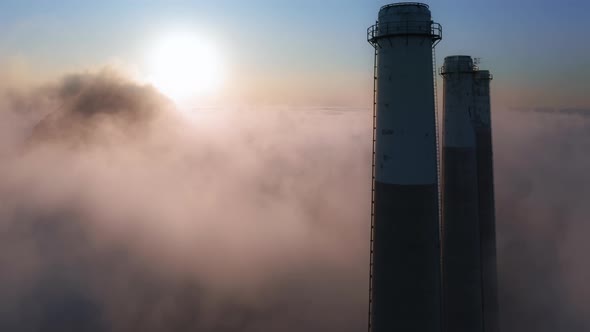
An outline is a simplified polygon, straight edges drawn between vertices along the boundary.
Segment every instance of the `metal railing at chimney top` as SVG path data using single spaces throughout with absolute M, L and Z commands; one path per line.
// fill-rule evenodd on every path
M 401 22 L 394 22 L 378 23 L 369 27 L 367 31 L 367 39 L 373 46 L 377 46 L 377 41 L 382 38 L 390 37 L 398 35 L 423 35 L 431 37 L 435 46 L 442 38 L 442 27 L 439 23 L 423 21 L 403 21 Z

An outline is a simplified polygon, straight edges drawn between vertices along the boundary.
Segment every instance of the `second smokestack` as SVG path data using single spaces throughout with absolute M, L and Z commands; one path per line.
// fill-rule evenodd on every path
M 471 56 L 458 55 L 446 57 L 440 74 L 444 77 L 444 97 L 442 167 L 443 208 L 442 221 L 442 242 L 443 266 L 442 271 L 444 326 L 444 332 L 498 332 L 498 318 L 494 199 L 492 145 L 490 103 L 490 72 L 477 69 Z
M 475 132 L 473 124 L 474 116 L 473 91 L 474 73 L 474 65 L 470 56 L 452 56 L 446 57 L 441 73 L 444 78 L 444 94 L 442 168 L 443 206 L 442 231 L 443 273 L 442 277 L 443 291 L 444 332 L 479 332 L 483 331 L 482 315 L 480 234 L 478 216 L 478 197 L 477 152 Z

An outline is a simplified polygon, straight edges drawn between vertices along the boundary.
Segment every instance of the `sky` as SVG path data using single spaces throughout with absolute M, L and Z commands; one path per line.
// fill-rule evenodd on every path
M 150 75 L 144 65 L 146 56 L 155 40 L 165 32 L 188 29 L 216 46 L 223 59 L 225 78 L 217 99 L 229 103 L 249 103 L 368 107 L 371 93 L 372 50 L 366 39 L 366 28 L 375 21 L 379 7 L 388 1 L 347 0 L 343 1 L 324 0 L 178 1 L 140 1 L 122 0 L 86 1 L 9 0 L 0 2 L 0 54 L 5 62 L 19 64 L 40 77 L 52 77 L 67 72 L 100 68 L 105 65 L 117 65 L 141 76 Z M 446 55 L 463 54 L 482 58 L 481 66 L 491 70 L 495 78 L 493 84 L 494 102 L 508 107 L 521 108 L 549 107 L 562 108 L 589 108 L 590 100 L 586 93 L 590 74 L 590 44 L 582 42 L 586 39 L 585 17 L 590 8 L 590 2 L 584 0 L 552 1 L 498 1 L 433 0 L 429 2 L 434 20 L 443 25 L 443 39 L 437 48 L 437 62 L 439 66 Z

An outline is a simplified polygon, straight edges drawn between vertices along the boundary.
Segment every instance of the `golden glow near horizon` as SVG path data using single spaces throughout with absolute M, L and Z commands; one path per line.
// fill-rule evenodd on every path
M 215 46 L 208 41 L 195 34 L 186 31 L 167 34 L 157 41 L 154 48 L 150 52 L 147 59 L 148 81 L 163 93 L 177 102 L 181 102 L 200 97 L 210 96 L 218 91 L 223 83 L 225 72 L 224 64 Z

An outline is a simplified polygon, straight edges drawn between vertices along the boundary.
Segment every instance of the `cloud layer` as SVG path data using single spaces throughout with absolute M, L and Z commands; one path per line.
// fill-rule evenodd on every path
M 357 330 L 364 326 L 368 243 L 369 177 L 366 129 L 358 123 L 367 119 L 364 112 L 272 109 L 219 110 L 189 114 L 179 113 L 167 100 L 150 87 L 136 85 L 107 70 L 97 74 L 71 75 L 54 84 L 5 94 L 1 123 L 7 124 L 0 162 L 1 269 L 0 286 L 2 293 L 0 323 L 1 330 L 38 331 L 72 330 L 85 331 L 183 331 L 190 330 L 235 331 Z
M 100 73 L 68 75 L 58 82 L 41 86 L 3 87 L 0 112 L 0 330 L 13 331 L 362 331 L 367 327 L 371 117 L 368 110 L 327 109 L 251 108 L 180 112 L 152 87 L 138 85 L 107 69 Z M 589 188 L 589 124 L 566 114 L 522 113 L 495 110 L 494 120 L 497 212 L 501 311 L 504 331 L 588 330 L 590 325 L 584 317 L 590 297 L 585 282 L 590 276 L 585 260 Z

